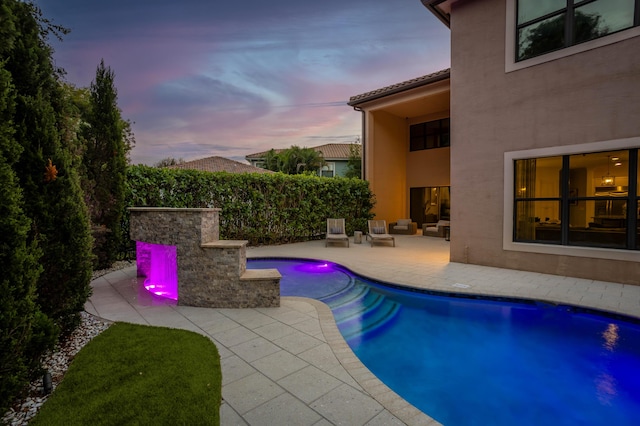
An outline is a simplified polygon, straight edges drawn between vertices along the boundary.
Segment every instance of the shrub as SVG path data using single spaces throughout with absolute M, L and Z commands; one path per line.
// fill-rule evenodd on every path
M 43 312 L 65 331 L 72 330 L 79 320 L 79 314 L 89 295 L 92 263 L 90 226 L 72 150 L 75 146 L 71 138 L 62 131 L 65 121 L 65 99 L 52 58 L 52 50 L 47 43 L 47 36 L 52 27 L 33 3 L 15 1 L 6 3 L 7 9 L 14 22 L 13 31 L 9 31 L 12 47 L 0 59 L 5 60 L 4 67 L 11 75 L 12 83 L 15 87 L 15 109 L 12 115 L 15 130 L 14 137 L 22 149 L 13 167 L 23 194 L 23 211 L 31 221 L 27 242 L 37 242 L 42 254 L 39 261 L 43 268 L 38 280 L 36 301 Z
M 9 73 L 4 70 L 2 62 L 0 62 L 0 200 L 0 233 L 2 240 L 0 247 L 0 334 L 0 413 L 4 413 L 13 398 L 29 381 L 30 373 L 36 369 L 41 353 L 52 346 L 57 333 L 51 329 L 51 321 L 39 311 L 36 302 L 36 284 L 42 269 L 38 263 L 40 253 L 36 244 L 27 240 L 31 222 L 22 209 L 23 201 L 17 178 L 11 166 L 22 150 L 13 137 L 14 133 L 12 119 L 15 97 Z
M 354 230 L 365 230 L 374 204 L 374 198 L 366 181 L 344 178 L 326 178 L 305 175 L 265 174 L 234 174 L 223 172 L 216 173 L 178 169 L 160 169 L 139 165 L 128 168 L 126 205 L 131 207 L 220 208 L 220 239 L 248 240 L 250 245 L 289 243 L 323 238 L 326 231 L 326 219 L 330 217 L 345 218 L 347 231 L 350 235 Z M 127 214 L 123 228 L 128 230 Z M 131 250 L 130 246 L 123 250 Z

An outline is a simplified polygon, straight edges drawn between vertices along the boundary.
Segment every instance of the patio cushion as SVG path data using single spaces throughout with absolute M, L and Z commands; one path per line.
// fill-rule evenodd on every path
M 411 219 L 400 219 L 396 221 L 397 225 L 396 228 L 399 229 L 408 229 L 408 227 L 411 223 Z M 404 228 L 398 228 L 398 226 L 404 226 Z
M 384 234 L 385 232 L 385 228 L 383 227 L 373 227 L 372 230 L 374 234 Z
M 333 234 L 342 234 L 343 232 L 342 228 L 340 227 L 331 227 L 330 229 L 330 233 Z
M 398 224 L 400 225 L 395 225 L 393 228 L 397 230 L 408 230 L 409 228 L 409 226 L 407 225 L 402 225 Z

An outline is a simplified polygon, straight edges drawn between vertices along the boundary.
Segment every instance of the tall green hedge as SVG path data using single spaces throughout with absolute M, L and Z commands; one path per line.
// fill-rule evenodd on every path
M 347 234 L 351 234 L 356 230 L 366 230 L 367 220 L 373 217 L 372 211 L 375 201 L 367 181 L 344 178 L 325 178 L 305 175 L 265 174 L 234 174 L 222 172 L 211 173 L 192 170 L 157 168 L 139 165 L 128 168 L 126 206 L 192 208 L 214 207 L 221 209 L 220 220 L 220 239 L 248 240 L 250 245 L 277 244 L 324 238 L 327 218 L 345 218 Z
M 68 128 L 66 102 L 59 75 L 52 58 L 53 50 L 47 43 L 48 33 L 53 29 L 32 2 L 12 1 L 0 1 L 15 23 L 13 30 L 9 30 L 11 48 L 0 59 L 5 61 L 5 69 L 10 72 L 16 95 L 13 119 L 15 130 L 14 138 L 23 149 L 13 167 L 23 194 L 23 211 L 31 221 L 28 242 L 36 241 L 41 250 L 39 261 L 43 268 L 37 283 L 37 301 L 43 313 L 58 325 L 64 333 L 72 331 L 80 322 L 80 314 L 89 295 L 92 272 L 92 241 L 88 213 L 80 183 L 75 149 L 79 146 Z

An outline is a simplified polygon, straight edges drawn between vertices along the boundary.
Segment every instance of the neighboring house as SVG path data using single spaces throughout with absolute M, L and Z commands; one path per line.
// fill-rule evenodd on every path
M 640 0 L 621 2 L 540 2 L 536 0 L 422 0 L 423 4 L 451 28 L 451 69 L 398 85 L 350 98 L 349 105 L 363 111 L 364 128 L 363 143 L 365 176 L 377 197 L 376 216 L 391 221 L 408 215 L 420 221 L 419 188 L 440 188 L 450 185 L 451 261 L 462 262 L 640 285 L 640 54 Z M 448 142 L 442 124 L 429 124 L 450 117 L 451 132 Z M 448 175 L 441 163 L 450 155 Z M 426 122 L 422 129 L 411 126 Z
M 215 156 L 195 160 L 186 162 L 167 167 L 169 168 L 184 169 L 189 169 L 212 172 L 244 173 L 273 173 L 273 172 L 247 164 L 221 157 Z
M 309 148 L 316 150 L 321 153 L 326 164 L 318 171 L 318 175 L 326 177 L 345 176 L 350 153 L 350 148 L 352 144 L 341 144 L 333 143 Z M 254 167 L 264 167 L 264 158 L 268 151 L 250 154 L 245 157 Z M 283 149 L 275 149 L 276 154 L 285 150 Z

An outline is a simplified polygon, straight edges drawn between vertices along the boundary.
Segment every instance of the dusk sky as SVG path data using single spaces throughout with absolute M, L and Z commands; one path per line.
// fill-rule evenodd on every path
M 132 164 L 152 164 L 168 157 L 190 160 L 214 155 L 243 161 L 247 154 L 294 145 L 309 147 L 330 143 L 353 143 L 361 134 L 361 115 L 346 104 L 349 97 L 450 67 L 450 31 L 417 0 L 249 0 L 241 1 L 203 0 L 34 0 L 46 18 L 71 30 L 62 43 L 51 38 L 56 65 L 67 70 L 66 80 L 79 87 L 89 87 L 101 58 L 114 71 L 119 104 L 123 118 L 133 121 L 136 144 L 131 154 Z

